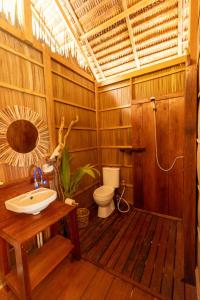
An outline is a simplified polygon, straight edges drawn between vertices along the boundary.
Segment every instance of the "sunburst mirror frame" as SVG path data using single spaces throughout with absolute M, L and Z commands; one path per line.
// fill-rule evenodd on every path
M 46 124 L 41 118 L 39 114 L 31 109 L 32 108 L 21 106 L 16 105 L 12 106 L 8 106 L 0 111 L 0 160 L 10 165 L 14 166 L 23 167 L 38 163 L 38 161 L 45 157 L 48 153 L 49 149 L 49 138 L 48 129 Z M 7 137 L 8 129 L 10 125 L 19 120 L 25 120 L 30 122 L 36 129 L 38 134 L 36 142 L 33 149 L 27 153 L 23 153 L 15 151 L 11 146 L 8 141 Z

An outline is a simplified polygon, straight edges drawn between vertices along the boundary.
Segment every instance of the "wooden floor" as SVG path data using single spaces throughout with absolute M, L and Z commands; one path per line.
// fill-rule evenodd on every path
M 107 272 L 84 260 L 71 262 L 69 259 L 65 259 L 35 290 L 33 294 L 33 300 L 105 300 L 127 300 L 131 299 L 136 300 L 163 300 L 160 297 L 156 298 L 152 295 L 137 287 Z M 7 292 L 3 289 L 0 292 L 0 300 L 17 300 L 17 298 L 13 295 L 11 291 Z
M 188 288 L 195 295 L 195 288 L 189 287 L 185 285 L 183 280 L 184 276 L 183 255 L 183 241 L 182 226 L 181 222 L 174 219 L 170 219 L 155 215 L 139 210 L 134 209 L 129 214 L 120 214 L 115 211 L 108 219 L 101 219 L 97 217 L 93 217 L 88 228 L 80 231 L 82 257 L 97 266 L 132 283 L 136 283 L 149 289 L 157 295 L 159 294 L 168 299 L 178 300 L 176 299 L 185 300 Z M 190 299 L 195 299 L 193 295 Z
M 135 210 L 130 213 L 125 215 L 120 215 L 115 212 L 112 216 L 105 220 L 94 217 L 89 224 L 88 228 L 80 231 L 81 244 L 83 251 L 83 259 L 79 261 L 72 261 L 68 258 L 63 261 L 33 292 L 33 300 L 125 300 L 161 300 L 165 299 L 182 300 L 196 300 L 196 291 L 194 287 L 182 282 L 183 275 L 182 230 L 181 223 L 174 220 L 170 220 L 143 212 Z M 0 300 L 17 300 L 11 291 L 7 292 L 2 288 L 0 295 Z

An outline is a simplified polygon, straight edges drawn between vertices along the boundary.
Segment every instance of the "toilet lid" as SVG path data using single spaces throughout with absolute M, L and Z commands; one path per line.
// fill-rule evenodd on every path
M 101 196 L 102 196 L 108 193 L 108 194 L 113 192 L 114 190 L 114 188 L 109 186 L 104 186 L 106 185 L 102 186 L 96 189 L 94 193 L 96 194 L 94 195 Z

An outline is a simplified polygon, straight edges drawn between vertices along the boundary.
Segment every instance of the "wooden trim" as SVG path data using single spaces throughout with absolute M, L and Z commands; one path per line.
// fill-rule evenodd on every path
M 120 83 L 116 86 L 115 86 L 108 88 L 104 89 L 104 88 L 103 86 L 101 90 L 98 90 L 98 93 L 102 93 L 107 92 L 112 90 L 121 89 L 121 88 L 130 86 L 130 83 L 124 83 L 122 81 L 120 85 Z
M 111 130 L 124 129 L 128 129 L 133 127 L 130 125 L 126 125 L 124 126 L 119 126 L 109 127 L 99 128 L 100 131 L 107 130 Z
M 106 164 L 108 163 L 104 164 L 103 162 L 102 166 L 109 166 L 114 167 L 127 168 L 133 168 L 133 166 L 131 165 L 115 164 Z
M 177 65 L 185 63 L 185 65 L 188 61 L 188 56 L 184 56 L 176 58 L 160 63 L 146 67 L 139 70 L 136 70 L 127 74 L 120 76 L 115 76 L 117 77 L 110 79 L 105 80 L 107 81 L 103 81 L 97 85 L 99 86 L 97 87 L 101 87 L 105 86 L 110 85 L 117 82 L 127 80 L 125 79 L 130 79 L 130 77 L 134 77 L 133 78 L 148 74 L 149 73 L 151 73 L 164 69 Z
M 94 79 L 91 75 L 73 63 L 73 64 L 68 62 L 66 57 L 64 57 L 56 53 L 51 52 L 51 56 L 52 60 L 53 60 L 57 63 L 58 63 L 71 70 L 75 73 L 93 83 L 94 83 L 95 80 Z
M 190 19 L 189 17 L 190 23 L 189 42 L 189 51 L 192 65 L 194 62 L 196 65 L 197 61 L 198 53 L 197 53 L 199 37 L 198 36 L 198 12 L 199 14 L 198 7 L 198 0 L 192 0 L 188 3 L 190 3 Z
M 126 108 L 130 108 L 131 106 L 131 104 L 128 104 L 119 106 L 115 107 L 112 107 L 104 109 L 100 109 L 99 112 L 104 112 L 114 110 L 122 109 Z
M 200 300 L 200 279 L 198 267 L 196 267 L 195 272 L 195 278 L 196 284 L 197 296 L 197 300 Z
M 0 20 L 0 29 L 9 33 L 9 34 L 22 41 L 25 42 L 25 35 L 23 31 L 19 28 L 16 28 L 18 27 L 12 25 L 6 20 L 2 18 Z
M 86 127 L 72 127 L 71 131 L 72 130 L 81 130 L 92 131 L 96 131 L 97 129 L 96 128 Z M 61 127 L 57 125 L 56 124 L 55 128 L 58 129 Z M 68 129 L 68 126 L 64 126 L 63 129 Z
M 99 184 L 99 181 L 95 181 L 95 182 L 87 186 L 83 189 L 82 189 L 74 194 L 74 197 L 76 197 L 81 194 L 92 188 L 94 186 Z
M 182 222 L 182 219 L 177 217 L 167 215 L 154 212 L 151 211 L 138 208 L 133 208 L 138 211 L 139 211 L 153 215 L 154 215 L 165 218 L 170 220 L 174 220 L 180 222 Z
M 13 90 L 24 93 L 35 96 L 43 98 L 46 98 L 46 95 L 41 93 L 35 92 L 31 90 L 15 86 L 12 85 L 8 83 L 2 82 L 0 82 L 0 87 L 6 88 L 12 90 Z
M 31 0 L 25 0 L 24 2 L 23 0 L 24 12 L 24 26 L 25 40 L 30 43 L 32 43 L 33 39 L 32 26 L 32 17 L 31 4 Z
M 18 52 L 8 47 L 3 44 L 0 43 L 0 48 L 6 51 L 22 58 L 25 60 L 37 65 L 43 68 L 44 68 L 44 64 L 41 63 L 33 59 L 29 58 L 29 57 L 24 55 L 24 54 Z
M 184 67 L 176 70 L 172 70 L 165 73 L 154 76 L 147 78 L 136 81 L 132 81 L 134 82 L 132 84 L 134 85 L 145 82 L 160 78 L 175 74 L 177 73 L 184 72 L 186 71 L 186 67 Z
M 95 84 L 95 101 L 96 117 L 96 143 L 97 147 L 98 163 L 98 169 L 100 170 L 101 165 L 101 161 L 100 144 L 100 137 L 99 128 L 100 124 L 99 115 L 99 96 L 97 90 L 97 84 Z
M 69 150 L 69 153 L 82 152 L 86 151 L 97 150 L 97 147 L 87 147 L 78 149 Z
M 45 46 L 43 52 L 44 72 L 45 89 L 46 93 L 46 103 L 47 115 L 48 127 L 50 139 L 50 151 L 52 152 L 54 149 L 56 145 L 56 141 L 55 124 L 55 113 L 54 109 L 53 92 L 52 76 L 51 71 L 51 58 L 49 54 L 49 49 L 46 47 Z
M 95 109 L 86 107 L 72 102 L 71 101 L 55 98 L 54 97 L 54 101 L 60 103 L 76 107 L 86 110 L 90 111 L 95 112 Z
M 132 149 L 132 146 L 128 145 L 124 146 L 126 145 L 121 146 L 117 145 L 110 145 L 106 146 L 100 146 L 101 149 Z
M 156 97 L 156 101 L 160 101 L 176 98 L 180 98 L 184 97 L 184 93 L 171 93 L 173 94 L 169 94 L 161 96 Z M 143 99 L 132 99 L 132 105 L 135 105 L 147 103 L 151 102 L 150 98 L 145 98 Z
M 72 82 L 77 85 L 79 85 L 79 86 L 88 90 L 94 93 L 96 92 L 92 89 L 80 83 L 75 80 L 71 79 L 70 77 L 59 72 L 52 69 L 51 71 L 52 73 L 57 75 L 67 80 Z
M 196 64 L 187 69 L 186 74 L 185 99 L 185 111 L 184 116 L 185 120 L 185 124 L 184 157 L 184 183 L 183 214 L 183 220 L 184 248 L 184 259 L 185 281 L 188 283 L 195 284 L 195 272 L 196 262 L 195 258 L 196 232 L 196 169 L 196 135 L 197 105 L 197 69 Z

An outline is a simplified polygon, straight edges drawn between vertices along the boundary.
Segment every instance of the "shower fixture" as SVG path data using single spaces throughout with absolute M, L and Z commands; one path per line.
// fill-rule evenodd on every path
M 175 157 L 174 161 L 173 162 L 169 168 L 163 168 L 160 163 L 158 157 L 158 153 L 157 136 L 157 129 L 156 114 L 157 110 L 156 103 L 156 99 L 153 95 L 151 98 L 150 96 L 150 100 L 152 104 L 153 108 L 154 124 L 154 131 L 155 147 L 155 151 L 156 161 L 158 168 L 164 172 L 168 172 L 173 169 L 174 166 L 177 160 L 180 159 L 184 158 L 184 156 L 179 156 Z

